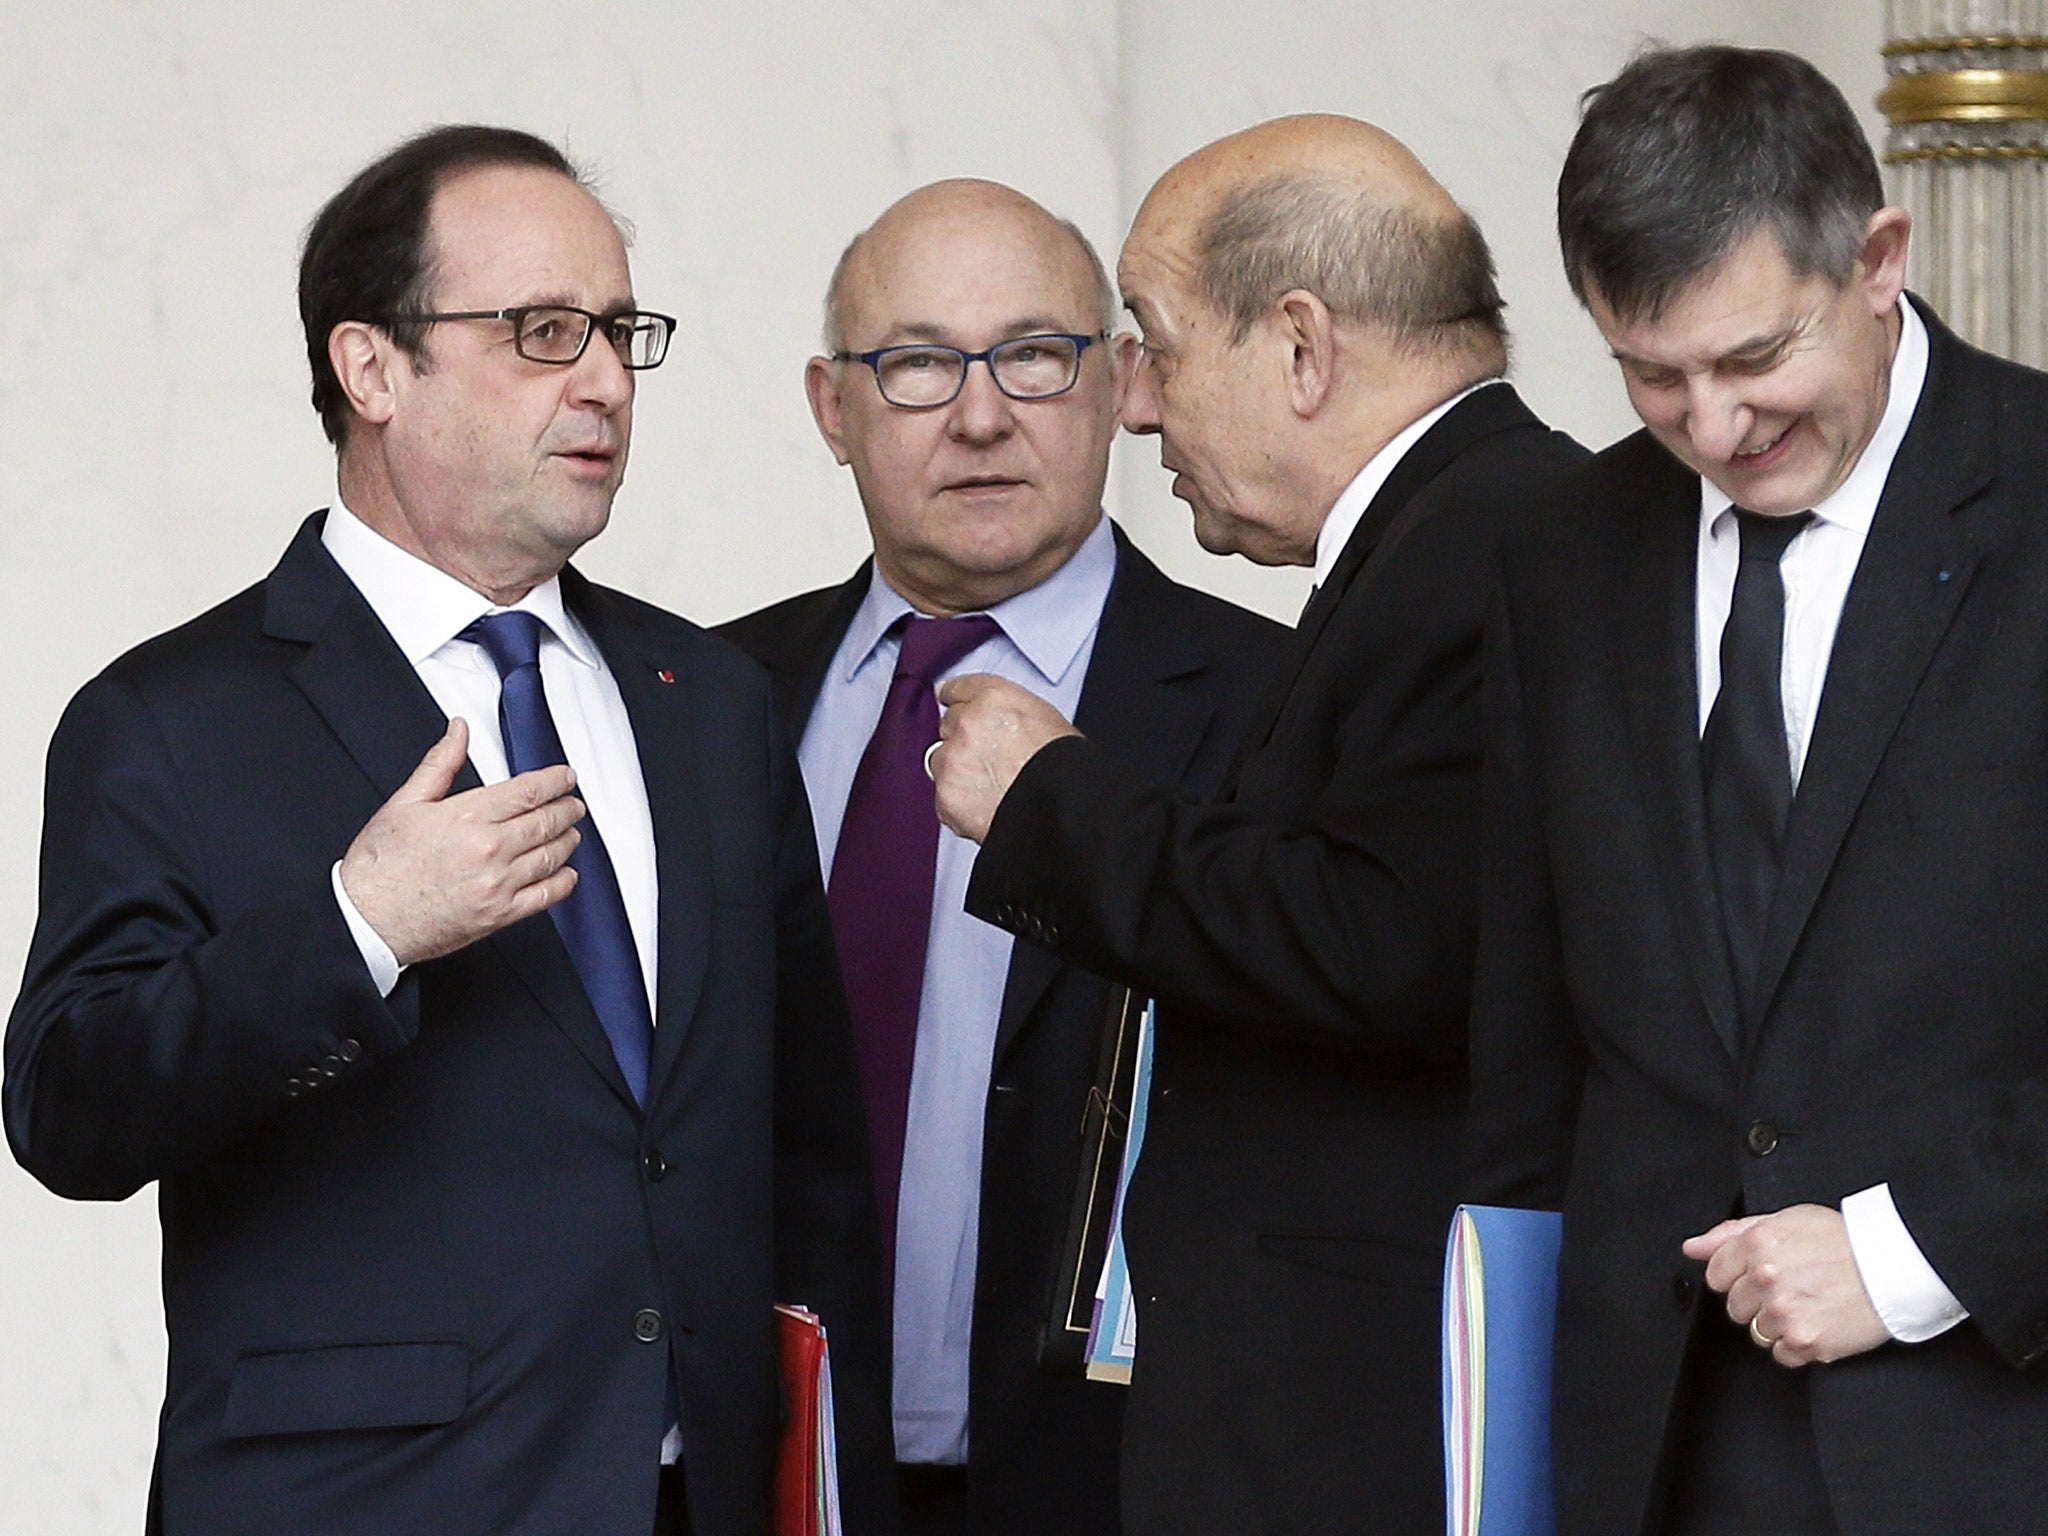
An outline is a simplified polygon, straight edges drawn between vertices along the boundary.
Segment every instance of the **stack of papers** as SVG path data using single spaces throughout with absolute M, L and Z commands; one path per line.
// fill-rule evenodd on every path
M 1156 1006 L 1148 1002 L 1141 1018 L 1137 1049 L 1137 1068 L 1123 1158 L 1116 1189 L 1107 1254 L 1095 1292 L 1094 1315 L 1087 1342 L 1086 1375 L 1093 1380 L 1130 1384 L 1135 1357 L 1137 1326 L 1136 1302 L 1129 1281 L 1122 1230 L 1126 1193 L 1142 1147 L 1151 1076 Z
M 778 1362 L 789 1413 L 777 1459 L 774 1512 L 776 1536 L 842 1536 L 830 1363 L 824 1326 L 818 1316 L 802 1306 L 777 1304 L 775 1321 Z

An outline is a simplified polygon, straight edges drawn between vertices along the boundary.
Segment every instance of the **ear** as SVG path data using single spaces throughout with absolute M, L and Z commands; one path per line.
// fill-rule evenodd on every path
M 409 361 L 382 330 L 360 321 L 346 321 L 336 325 L 328 337 L 328 358 L 342 389 L 357 415 L 375 425 L 386 425 L 395 413 L 400 370 L 410 376 Z
M 1857 262 L 1854 281 L 1864 293 L 1874 313 L 1880 315 L 1890 314 L 1904 286 L 1911 222 L 1911 215 L 1901 207 L 1884 207 L 1873 214 L 1867 226 L 1865 241 Z
M 1312 293 L 1297 288 L 1281 296 L 1269 318 L 1285 354 L 1290 405 L 1297 417 L 1313 417 L 1330 397 L 1336 385 L 1337 339 L 1335 320 L 1324 300 Z
M 1112 390 L 1116 413 L 1121 416 L 1141 355 L 1141 344 L 1136 336 L 1128 332 L 1121 332 L 1110 337 L 1106 344 L 1110 354 L 1112 377 Z
M 814 356 L 807 363 L 805 373 L 806 392 L 814 419 L 837 463 L 843 466 L 850 462 L 844 443 L 841 393 L 842 365 L 824 356 Z

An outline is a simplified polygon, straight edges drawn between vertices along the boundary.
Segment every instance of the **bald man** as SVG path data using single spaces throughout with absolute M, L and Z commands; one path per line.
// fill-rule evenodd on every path
M 1341 117 L 1297 117 L 1228 137 L 1173 167 L 1143 202 L 1118 267 L 1125 298 L 1144 330 L 1143 358 L 1123 410 L 1128 429 L 1155 435 L 1203 546 L 1263 563 L 1314 566 L 1316 587 L 1226 790 L 1212 802 L 1149 784 L 1039 700 L 991 677 L 947 683 L 944 740 L 934 762 L 942 818 L 983 845 L 967 906 L 1008 926 L 1052 935 L 1060 956 L 1157 997 L 1159 1024 L 1147 1140 L 1125 1219 L 1140 1338 L 1126 1433 L 1125 1520 L 1132 1533 L 1433 1532 L 1443 1529 L 1437 1334 L 1441 1257 L 1460 1167 L 1467 1004 L 1475 936 L 1481 635 L 1496 541 L 1508 520 L 1583 452 L 1539 423 L 1502 379 L 1506 349 L 1490 255 L 1479 232 L 1407 150 L 1376 128 Z
M 767 666 L 800 749 L 854 1011 L 884 1229 L 894 1228 L 895 1439 L 910 1531 L 1114 1536 L 1119 1529 L 1116 1476 L 1124 1388 L 1047 1374 L 1037 1354 L 1076 1180 L 1080 1134 L 1111 984 L 963 911 L 975 845 L 939 829 L 922 760 L 938 729 L 932 682 L 963 671 L 993 674 L 1083 725 L 1135 780 L 1212 792 L 1243 735 L 1258 680 L 1285 633 L 1264 620 L 1168 581 L 1101 513 L 1108 454 L 1138 348 L 1130 335 L 1113 335 L 1114 304 L 1101 263 L 1079 232 L 1010 188 L 957 180 L 912 192 L 847 247 L 828 291 L 826 349 L 805 371 L 810 402 L 827 446 L 854 474 L 875 554 L 850 580 L 736 621 L 726 632 Z

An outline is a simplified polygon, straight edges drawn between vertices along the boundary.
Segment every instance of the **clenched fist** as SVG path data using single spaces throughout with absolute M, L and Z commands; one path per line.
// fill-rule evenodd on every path
M 979 843 L 984 840 L 997 809 L 1025 763 L 1049 742 L 1060 737 L 1081 734 L 1054 707 L 1022 687 L 989 674 L 970 674 L 951 679 L 940 685 L 936 696 L 945 713 L 940 724 L 940 742 L 927 757 L 927 768 L 934 780 L 939 819 L 956 833 Z

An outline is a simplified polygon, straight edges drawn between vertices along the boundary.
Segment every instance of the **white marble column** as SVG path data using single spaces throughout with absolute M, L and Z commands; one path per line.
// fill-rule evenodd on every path
M 1887 83 L 1878 103 L 1891 123 L 1885 154 L 1893 196 L 1915 216 L 1908 281 L 1968 341 L 2033 366 L 2048 365 L 2048 113 L 2048 6 L 2041 0 L 1886 0 Z

